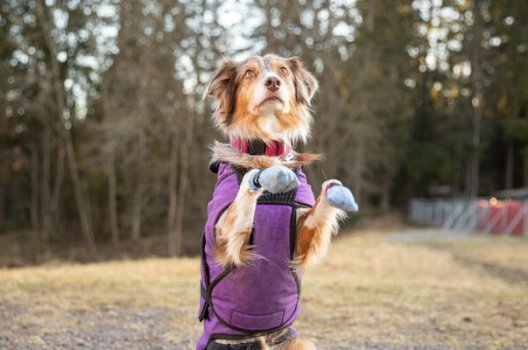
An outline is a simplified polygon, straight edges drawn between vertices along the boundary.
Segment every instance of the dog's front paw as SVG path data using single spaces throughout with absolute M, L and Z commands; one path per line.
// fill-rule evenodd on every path
M 252 177 L 251 182 L 253 186 L 260 187 L 272 193 L 281 193 L 290 191 L 298 187 L 300 183 L 295 173 L 291 170 L 283 166 L 277 165 L 261 170 Z
M 338 208 L 347 212 L 358 212 L 358 205 L 355 201 L 354 197 L 350 190 L 346 187 L 342 185 L 340 181 L 336 180 L 327 180 L 323 185 L 323 189 L 326 193 L 327 199 L 330 205 L 336 208 Z

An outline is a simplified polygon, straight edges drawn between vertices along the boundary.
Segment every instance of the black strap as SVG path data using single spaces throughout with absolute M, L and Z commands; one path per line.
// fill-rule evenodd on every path
M 289 327 L 288 331 L 279 337 L 274 339 L 270 344 L 271 345 L 277 345 L 293 337 L 294 335 L 293 331 Z
M 292 207 L 292 213 L 290 219 L 290 261 L 293 260 L 295 253 L 296 244 L 297 238 L 297 231 L 296 227 L 297 219 L 297 211 L 295 207 Z
M 200 289 L 202 297 L 204 297 L 205 302 L 198 316 L 199 323 L 208 317 L 208 309 L 209 301 L 205 297 L 203 291 L 209 288 L 210 274 L 208 266 L 206 261 L 205 254 L 206 238 L 206 234 L 204 231 L 202 238 L 201 258 L 201 262 L 204 273 L 204 279 L 205 285 L 204 287 L 200 281 Z
M 233 170 L 235 173 L 237 177 L 237 181 L 239 185 L 241 184 L 243 176 L 248 172 L 248 169 L 239 167 L 235 165 L 231 165 Z
M 262 350 L 261 342 L 257 341 L 247 343 L 237 344 L 224 344 L 218 343 L 213 340 L 208 343 L 206 350 L 236 350 L 234 349 L 241 350 L 241 349 L 248 350 Z M 289 328 L 287 332 L 280 336 L 272 340 L 268 345 L 273 346 L 278 345 L 286 341 L 294 336 L 293 331 Z
M 210 171 L 216 174 L 217 173 L 218 173 L 219 168 L 220 164 L 221 163 L 217 161 L 215 162 L 210 163 L 209 167 Z
M 208 318 L 208 308 L 210 305 L 212 309 L 212 302 L 211 298 L 213 289 L 219 282 L 235 269 L 234 267 L 230 267 L 226 268 L 210 283 L 210 274 L 208 266 L 206 261 L 205 254 L 205 232 L 202 239 L 202 251 L 201 255 L 202 265 L 204 270 L 204 274 L 205 286 L 200 283 L 200 293 L 205 302 L 203 307 L 199 314 L 198 318 L 200 322 L 207 318 Z
M 206 234 L 204 231 L 202 238 L 201 247 L 202 245 L 201 254 L 201 260 L 202 266 L 204 270 L 205 276 L 204 275 L 205 279 L 206 286 L 207 288 L 210 280 L 210 274 L 208 266 L 206 260 L 205 256 L 206 238 Z
M 211 283 L 208 287 L 207 289 L 207 293 L 211 296 L 214 288 L 218 283 L 233 271 L 235 270 L 235 267 L 226 267 Z

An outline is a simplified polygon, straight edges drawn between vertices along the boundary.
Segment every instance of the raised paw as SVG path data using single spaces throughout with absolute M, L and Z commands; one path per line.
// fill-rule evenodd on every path
M 260 187 L 272 193 L 281 193 L 291 191 L 299 186 L 299 181 L 295 173 L 291 170 L 284 166 L 276 165 L 256 172 L 254 176 L 250 180 L 253 187 Z
M 346 187 L 342 185 L 340 181 L 334 180 L 328 180 L 323 185 L 323 189 L 326 193 L 327 199 L 330 205 L 334 207 L 338 208 L 347 212 L 358 212 L 358 206 L 351 191 Z

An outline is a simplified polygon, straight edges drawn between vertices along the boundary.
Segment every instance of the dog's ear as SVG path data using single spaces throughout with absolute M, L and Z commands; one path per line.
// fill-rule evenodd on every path
M 303 103 L 307 105 L 311 105 L 311 100 L 318 88 L 318 83 L 316 78 L 308 71 L 304 67 L 302 62 L 300 58 L 296 56 L 290 58 L 288 58 L 287 61 L 294 76 L 294 83 L 296 91 L 296 98 L 299 103 Z
M 235 63 L 231 59 L 226 59 L 221 66 L 216 72 L 214 76 L 204 92 L 202 97 L 204 101 L 208 96 L 212 96 L 219 101 L 219 106 L 216 113 L 221 114 L 224 118 L 228 119 L 233 112 L 235 107 L 235 100 L 236 96 L 235 93 L 236 87 L 235 83 L 237 70 Z

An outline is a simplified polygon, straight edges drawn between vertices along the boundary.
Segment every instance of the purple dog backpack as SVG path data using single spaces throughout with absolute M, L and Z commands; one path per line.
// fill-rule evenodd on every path
M 208 216 L 202 242 L 201 272 L 199 320 L 204 322 L 204 331 L 197 345 L 196 350 L 205 350 L 208 344 L 216 339 L 238 339 L 266 332 L 271 332 L 289 327 L 296 319 L 300 311 L 300 288 L 301 276 L 288 265 L 293 257 L 296 239 L 296 209 L 300 207 L 311 207 L 315 202 L 312 190 L 301 170 L 296 171 L 301 186 L 287 193 L 272 194 L 266 191 L 259 197 L 255 213 L 253 230 L 250 237 L 250 243 L 258 257 L 247 266 L 224 269 L 215 262 L 214 244 L 215 238 L 214 227 L 222 214 L 234 200 L 239 189 L 241 179 L 245 172 L 227 163 L 216 164 L 217 180 L 212 199 L 208 205 Z

